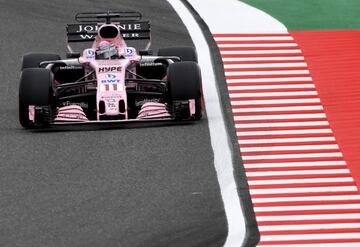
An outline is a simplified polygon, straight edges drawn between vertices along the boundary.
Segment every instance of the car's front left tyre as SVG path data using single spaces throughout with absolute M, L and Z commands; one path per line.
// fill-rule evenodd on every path
M 158 56 L 175 56 L 180 58 L 182 62 L 187 61 L 198 62 L 197 52 L 196 52 L 195 48 L 186 46 L 180 46 L 178 47 L 173 47 L 163 48 L 159 49 L 158 54 Z
M 192 117 L 196 120 L 202 119 L 202 105 L 201 82 L 201 72 L 199 67 L 197 63 L 189 61 L 187 62 L 181 62 L 170 64 L 168 70 L 168 86 L 169 96 L 172 101 L 184 101 L 195 100 L 195 113 Z

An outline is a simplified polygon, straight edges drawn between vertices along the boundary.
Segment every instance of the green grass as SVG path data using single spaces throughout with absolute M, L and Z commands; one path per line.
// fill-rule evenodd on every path
M 243 2 L 262 10 L 271 15 L 286 25 L 289 30 L 333 30 L 356 29 L 360 29 L 360 0 L 240 0 Z

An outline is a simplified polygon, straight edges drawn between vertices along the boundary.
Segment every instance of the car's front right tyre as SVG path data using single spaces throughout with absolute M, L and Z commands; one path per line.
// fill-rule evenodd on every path
M 21 125 L 26 128 L 33 127 L 33 123 L 30 121 L 29 114 L 29 106 L 35 106 L 49 108 L 50 110 L 53 103 L 53 99 L 52 76 L 51 71 L 46 69 L 40 68 L 27 68 L 22 71 L 20 80 L 19 91 L 19 121 Z M 44 119 L 37 123 L 37 124 L 41 126 L 47 124 Z

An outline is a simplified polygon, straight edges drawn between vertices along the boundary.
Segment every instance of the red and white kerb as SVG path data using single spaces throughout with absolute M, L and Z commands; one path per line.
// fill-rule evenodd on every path
M 259 246 L 273 247 L 278 246 L 360 246 L 360 194 L 341 152 L 329 123 L 322 104 L 301 49 L 290 34 L 215 34 L 214 36 L 222 56 L 240 151 L 245 168 L 251 195 L 261 236 Z

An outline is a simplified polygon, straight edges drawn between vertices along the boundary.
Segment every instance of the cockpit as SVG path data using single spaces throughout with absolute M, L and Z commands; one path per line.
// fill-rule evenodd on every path
M 95 51 L 95 58 L 98 59 L 116 59 L 123 58 L 123 51 L 126 46 L 126 44 L 120 33 L 119 28 L 114 25 L 104 25 L 99 28 L 98 33 L 98 34 L 94 43 L 93 48 Z

